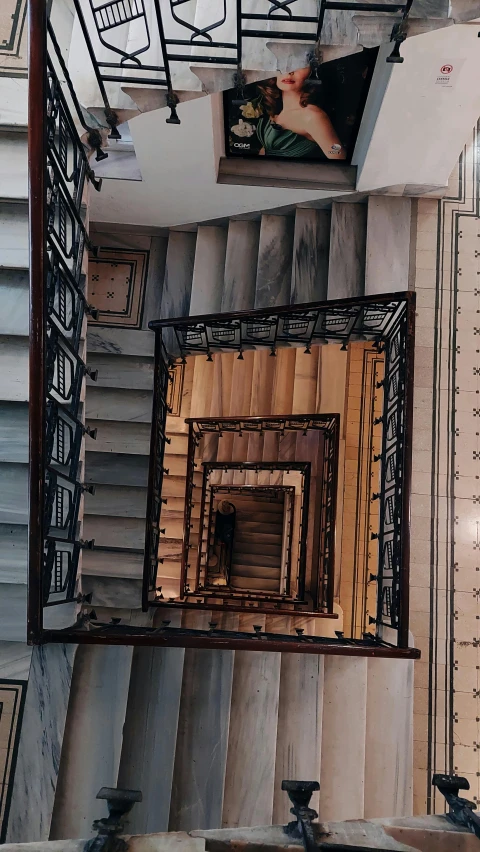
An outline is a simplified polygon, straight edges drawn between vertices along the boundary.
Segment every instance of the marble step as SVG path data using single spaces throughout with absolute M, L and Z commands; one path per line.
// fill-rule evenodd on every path
M 28 403 L 18 403 L 0 402 L 0 462 L 13 462 L 28 463 Z
M 283 653 L 281 657 L 281 665 L 275 762 L 275 785 L 274 789 L 273 824 L 285 824 L 290 820 L 289 803 L 281 792 L 281 782 L 285 777 L 320 779 L 323 700 L 324 684 L 324 663 L 325 657 L 318 655 Z M 292 633 L 297 619 L 285 618 L 282 632 Z M 318 810 L 318 793 L 312 797 L 311 806 Z M 298 701 L 296 696 L 302 696 L 302 700 Z
M 27 580 L 28 540 L 28 530 L 26 525 L 18 524 L 8 524 L 0 523 L 0 583 L 17 583 L 26 584 Z
M 230 719 L 222 817 L 222 826 L 229 827 L 268 825 L 272 824 L 275 777 L 275 755 L 277 735 L 281 655 L 277 653 L 235 651 L 230 710 Z M 252 629 L 255 623 L 263 624 L 259 616 L 242 614 L 239 618 L 239 630 Z
M 129 389 L 133 387 L 139 390 L 151 390 L 153 386 L 153 358 L 106 354 L 97 352 L 91 354 L 88 359 L 88 366 L 94 370 L 98 370 L 98 377 L 95 383 L 96 387 L 119 388 Z M 93 384 L 91 379 L 87 378 L 87 385 Z
M 0 125 L 0 197 L 1 201 L 10 200 L 26 200 L 28 196 L 28 135 L 22 130 L 6 129 Z
M 133 609 L 140 610 L 142 603 L 142 581 L 138 579 L 132 579 L 125 577 L 117 577 L 99 576 L 86 574 L 82 579 L 82 594 L 92 594 L 92 607 L 103 607 L 111 609 Z
M 320 810 L 323 819 L 330 821 L 354 819 L 363 819 L 364 813 L 366 734 L 367 694 L 367 658 L 357 657 L 325 656 L 320 791 Z
M 269 524 L 272 528 L 279 527 L 281 531 L 283 524 L 283 512 L 264 512 L 262 508 L 260 511 L 237 509 L 236 517 L 238 524 L 243 526 L 245 522 L 265 523 Z M 276 529 L 272 529 L 272 533 L 274 533 Z
M 86 493 L 84 507 L 85 515 L 105 515 L 123 517 L 145 518 L 147 495 L 147 489 L 139 487 L 128 487 L 101 485 L 97 485 L 93 495 Z
M 2 365 L 2 373 L 0 379 L 0 400 L 12 402 L 28 402 L 28 365 L 29 357 L 28 338 L 16 336 L 1 336 L 0 341 L 0 361 Z
M 293 217 L 268 214 L 262 214 L 261 221 L 256 279 L 255 308 L 266 308 L 288 304 L 290 300 L 294 229 L 294 221 Z
M 92 322 L 88 327 L 87 340 L 87 353 L 100 353 L 125 356 L 154 357 L 155 336 L 153 332 L 134 329 L 101 327 Z
M 410 660 L 389 660 L 380 658 L 367 660 L 367 692 L 365 774 L 364 819 L 371 819 L 380 814 L 390 813 L 394 816 L 404 816 L 412 813 L 413 805 L 412 797 L 413 755 L 413 727 L 412 723 L 414 663 Z M 384 720 L 389 718 L 389 726 L 385 725 Z
M 28 336 L 29 330 L 28 326 L 29 320 L 29 278 L 27 269 L 12 269 L 0 268 L 0 297 L 2 309 L 0 317 L 0 335 L 11 335 Z
M 162 496 L 169 498 L 171 497 L 180 498 L 184 498 L 186 485 L 185 480 L 185 476 L 168 474 L 170 475 L 164 477 L 162 488 Z M 200 488 L 202 481 L 202 474 L 200 473 L 194 473 L 194 479 L 195 487 L 200 490 Z M 200 500 L 200 494 L 198 498 Z
M 230 219 L 228 226 L 228 231 L 225 262 L 224 279 L 221 307 L 221 312 L 226 312 L 253 309 L 255 300 L 256 270 L 257 265 L 260 228 L 260 222 Z
M 346 203 L 332 201 L 329 254 L 327 299 L 338 299 L 361 296 L 364 294 L 365 280 L 367 217 L 367 208 L 366 204 Z
M 109 485 L 132 486 L 146 488 L 148 479 L 149 458 L 145 456 L 132 456 L 120 454 L 108 453 L 87 452 L 85 462 L 85 482 Z
M 0 268 L 5 267 L 11 269 L 28 269 L 29 264 L 28 243 L 28 207 L 26 202 L 8 202 L 0 201 Z
M 280 570 L 280 560 L 275 556 L 264 554 L 260 557 L 256 554 L 244 552 L 242 548 L 236 548 L 236 542 L 234 546 L 233 561 L 234 565 L 240 565 L 245 566 L 250 565 L 254 567 L 260 565 L 266 568 L 271 568 L 275 570 Z
M 243 529 L 237 531 L 235 535 L 235 542 L 244 545 L 246 547 L 256 547 L 258 544 L 259 538 L 258 534 L 245 532 Z M 282 543 L 282 534 L 266 533 L 262 533 L 261 538 L 261 547 L 281 547 Z
M 279 579 L 263 579 L 256 577 L 251 577 L 243 572 L 240 574 L 231 576 L 230 584 L 233 588 L 254 591 L 262 591 L 279 592 Z
M 221 825 L 228 743 L 231 712 L 231 700 L 235 652 L 226 650 L 185 649 L 184 671 L 178 723 L 169 825 L 169 830 L 188 831 L 199 825 L 207 829 Z M 206 630 L 214 615 L 208 611 L 200 612 L 184 611 L 182 626 Z M 238 615 L 226 614 L 218 620 L 223 628 L 235 629 L 238 623 Z
M 27 584 L 16 582 L 11 583 L 5 582 L 1 582 L 0 587 L 0 641 L 25 643 L 27 639 L 27 626 L 26 622 L 27 606 Z
M 260 555 L 269 556 L 280 558 L 281 557 L 282 549 L 281 543 L 278 544 L 266 544 L 263 539 L 252 538 L 249 542 L 249 539 L 241 536 L 235 536 L 235 548 L 237 553 L 245 555 L 250 554 L 256 554 L 258 559 Z M 280 541 L 281 542 L 281 536 L 279 536 Z
M 293 305 L 313 301 L 324 301 L 327 297 L 330 230 L 330 211 L 302 208 L 297 208 L 295 212 L 293 255 L 290 300 Z
M 170 472 L 166 477 L 170 476 L 181 476 L 186 477 L 187 463 L 186 455 L 174 455 L 169 453 L 170 447 L 167 445 L 166 449 L 167 451 L 164 456 L 164 467 Z M 202 472 L 195 472 L 194 476 L 196 482 L 202 476 Z
M 98 453 L 108 453 L 148 456 L 150 451 L 150 423 L 135 423 L 119 421 L 108 421 L 95 419 L 91 421 L 87 421 L 87 425 L 98 430 L 95 440 L 86 435 L 86 450 Z
M 160 315 L 164 317 L 176 317 L 189 315 L 196 242 L 197 236 L 195 232 L 172 231 L 169 232 Z M 173 330 L 168 329 L 165 334 L 164 340 L 167 350 L 173 354 L 177 353 L 178 346 Z
M 242 521 L 242 528 L 241 532 L 247 534 L 264 535 L 281 535 L 277 533 L 275 528 L 277 525 L 270 522 Z
M 218 313 L 221 309 L 227 239 L 227 230 L 223 227 L 204 225 L 199 225 L 197 229 L 197 235 L 189 312 L 191 316 L 212 313 Z
M 242 496 L 234 494 L 231 498 L 238 510 L 243 512 L 260 510 L 263 513 L 268 513 L 273 516 L 283 514 L 283 500 L 278 500 L 275 498 L 268 498 L 256 496 L 254 497 Z
M 125 422 L 150 423 L 152 414 L 152 403 L 153 395 L 151 390 L 120 389 L 97 387 L 93 384 L 89 388 L 86 397 L 86 418 L 90 420 L 119 421 Z
M 122 750 L 117 785 L 124 789 L 142 789 L 143 798 L 133 810 L 129 818 L 129 831 L 136 835 L 168 831 L 168 825 L 183 675 L 183 665 L 185 650 L 181 648 L 135 648 L 133 654 L 127 707 L 123 735 Z M 172 626 L 178 626 L 181 613 L 173 612 L 168 615 Z M 154 624 L 159 624 L 164 616 L 160 610 L 160 620 Z M 158 772 L 158 766 L 162 766 L 162 773 Z
M 7 524 L 22 525 L 28 523 L 28 464 L 4 463 L 3 461 L 0 465 L 0 524 Z
M 145 519 L 132 517 L 117 517 L 94 515 L 84 515 L 83 535 L 87 539 L 95 539 L 95 546 L 122 548 L 143 549 L 145 541 Z
M 84 550 L 82 557 L 82 577 L 86 575 L 94 575 L 102 577 L 123 577 L 133 579 L 141 579 L 143 574 L 143 563 L 144 559 L 143 554 L 115 552 L 108 552 L 93 549 L 95 550 Z
M 253 578 L 261 580 L 275 580 L 278 586 L 280 575 L 280 564 L 278 559 L 275 560 L 275 566 L 262 564 L 264 560 L 257 559 L 256 563 L 246 558 L 249 554 L 243 554 L 239 553 L 234 556 L 231 572 L 231 576 L 237 578 Z
M 166 565 L 167 561 L 178 561 L 182 559 L 183 543 L 183 538 L 169 538 L 162 536 L 159 545 L 159 557 L 164 559 L 164 565 Z M 158 570 L 163 570 L 161 565 Z

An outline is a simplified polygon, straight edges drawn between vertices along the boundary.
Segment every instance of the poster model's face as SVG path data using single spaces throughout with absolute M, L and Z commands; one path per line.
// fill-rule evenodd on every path
M 278 74 L 276 77 L 276 84 L 278 89 L 282 92 L 290 91 L 291 92 L 300 93 L 303 89 L 305 82 L 310 75 L 310 67 L 306 67 L 295 71 L 283 74 Z
M 320 161 L 350 161 L 353 151 L 378 51 L 377 47 L 311 67 L 307 66 L 290 72 L 279 73 L 269 79 L 244 86 L 242 90 L 229 90 L 224 97 L 226 150 L 228 156 L 256 157 L 260 156 Z

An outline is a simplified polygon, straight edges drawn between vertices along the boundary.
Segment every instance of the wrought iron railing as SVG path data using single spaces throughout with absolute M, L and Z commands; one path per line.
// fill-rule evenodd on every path
M 301 415 L 237 418 L 233 417 L 219 418 L 187 419 L 189 424 L 182 560 L 180 580 L 180 597 L 184 598 L 188 591 L 188 569 L 190 565 L 190 534 L 192 527 L 192 511 L 194 500 L 194 475 L 197 463 L 195 454 L 198 446 L 204 435 L 213 434 L 220 436 L 224 433 L 253 433 L 262 434 L 268 431 L 278 432 L 280 436 L 287 432 L 297 432 L 306 435 L 310 430 L 323 433 L 325 449 L 321 490 L 319 528 L 319 559 L 312 572 L 313 607 L 315 611 L 333 612 L 334 566 L 334 534 L 335 526 L 338 446 L 340 418 L 338 414 Z M 160 561 L 158 557 L 158 540 L 149 533 L 150 529 L 156 530 L 160 525 L 161 502 L 157 500 L 154 504 L 149 501 L 144 580 L 144 606 L 157 603 L 156 586 L 156 564 Z M 258 463 L 238 463 L 245 469 L 297 469 L 299 464 L 303 467 L 306 479 L 310 477 L 303 463 L 262 462 Z M 306 563 L 306 535 L 308 511 L 308 502 L 304 499 L 302 520 L 303 527 L 299 558 L 302 566 Z M 298 573 L 297 600 L 302 601 L 305 596 L 305 570 Z M 160 463 L 155 460 L 154 434 L 155 429 L 152 424 L 152 450 L 150 462 L 150 480 L 154 479 L 154 466 Z M 227 463 L 233 470 L 236 463 Z
M 195 586 L 185 590 L 186 596 L 205 598 L 211 596 L 253 600 L 257 598 L 264 600 L 293 600 L 298 603 L 306 603 L 298 594 L 298 588 L 305 576 L 306 564 L 306 551 L 301 547 L 307 534 L 310 475 L 310 463 L 297 462 L 287 463 L 242 463 L 205 462 L 203 466 L 203 476 Z M 299 542 L 297 564 L 295 568 L 296 576 L 292 580 L 292 542 L 294 527 L 294 508 L 293 500 L 287 511 L 287 542 L 284 562 L 280 571 L 278 592 L 270 594 L 263 592 L 236 589 L 208 584 L 208 543 L 214 528 L 214 500 L 220 495 L 226 495 L 230 497 L 255 496 L 270 497 L 275 499 L 281 496 L 285 499 L 296 496 L 294 486 L 278 485 L 215 485 L 210 482 L 210 477 L 215 471 L 226 472 L 231 471 L 260 473 L 265 472 L 287 472 L 298 470 L 302 477 L 302 481 L 299 495 L 301 500 L 298 529 Z M 207 541 L 207 552 L 202 551 Z
M 87 301 L 82 269 L 85 247 L 91 247 L 83 220 L 84 193 L 89 182 L 99 191 L 101 183 L 96 180 L 77 130 L 71 109 L 71 99 L 61 79 L 63 60 L 55 38 L 49 37 L 48 50 L 45 3 L 33 1 L 30 6 L 29 176 L 30 186 L 30 292 L 31 308 L 30 331 L 30 514 L 29 537 L 29 638 L 37 638 L 43 622 L 43 607 L 76 601 L 76 582 L 81 548 L 92 544 L 79 539 L 79 516 L 84 486 L 81 480 L 80 454 L 84 433 L 95 437 L 95 430 L 89 430 L 81 420 L 81 392 L 86 375 L 91 374 L 82 357 L 82 333 L 86 313 L 95 313 Z
M 273 356 L 279 346 L 304 346 L 307 353 L 318 343 L 341 343 L 343 347 L 356 340 L 368 341 L 385 356 L 385 376 L 381 386 L 384 390 L 383 411 L 377 422 L 383 428 L 382 451 L 376 460 L 380 462 L 379 488 L 375 496 L 380 502 L 379 533 L 374 535 L 378 542 L 378 570 L 374 579 L 377 586 L 377 614 L 371 617 L 378 639 L 408 648 L 409 516 L 413 403 L 413 367 L 415 296 L 413 291 L 383 296 L 312 303 L 271 309 L 154 321 L 149 326 L 154 330 L 173 329 L 181 357 L 204 354 L 210 360 L 215 352 L 236 351 L 241 360 L 245 349 L 267 347 Z M 333 566 L 334 528 L 327 518 L 335 517 L 329 506 L 329 494 L 335 494 L 337 484 L 332 480 L 322 502 L 325 509 L 321 527 L 327 531 L 327 544 L 321 555 Z M 333 602 L 333 572 L 320 567 L 317 600 Z M 229 429 L 243 429 L 245 420 L 237 420 L 237 425 L 229 425 L 229 419 L 210 421 L 206 418 L 198 427 L 202 433 L 207 429 L 218 434 Z M 338 463 L 334 447 L 329 446 L 325 454 L 334 479 Z M 256 431 L 264 429 L 267 418 L 258 418 Z M 324 473 L 323 484 L 329 479 Z
M 382 426 L 382 451 L 379 460 L 381 464 L 380 491 L 377 496 L 380 502 L 378 542 L 377 611 L 375 621 L 379 634 L 392 641 L 392 631 L 397 632 L 399 644 L 408 647 L 409 571 L 410 548 L 409 525 L 411 476 L 413 401 L 414 313 L 414 299 L 413 294 L 408 303 L 408 308 L 399 315 L 382 345 L 385 359 L 384 378 L 381 383 L 384 397 L 383 414 L 374 423 L 380 422 Z
M 174 364 L 165 349 L 161 336 L 157 335 L 155 342 L 155 359 L 153 389 L 153 399 L 149 473 L 147 499 L 144 559 L 144 573 L 142 595 L 142 607 L 147 610 L 149 602 L 149 591 L 156 588 L 158 564 L 162 561 L 159 557 L 160 530 L 162 504 L 167 502 L 162 495 L 162 490 L 164 474 L 169 472 L 164 467 L 165 446 L 171 442 L 166 433 L 167 414 L 173 411 L 169 402 L 172 397 L 171 390 L 175 382 L 175 373 L 182 371 L 182 366 Z
M 259 40 L 280 40 L 291 39 L 312 44 L 312 62 L 315 62 L 315 44 L 321 43 L 326 12 L 342 11 L 387 13 L 394 16 L 391 38 L 394 47 L 387 61 L 403 62 L 398 49 L 407 36 L 407 24 L 412 1 L 387 3 L 344 0 L 321 0 L 315 13 L 305 14 L 300 0 L 265 0 L 252 12 L 252 5 L 246 0 L 224 0 L 216 7 L 211 5 L 206 16 L 203 9 L 202 21 L 196 21 L 195 3 L 182 0 L 73 0 L 100 92 L 105 104 L 107 122 L 115 129 L 115 115 L 110 106 L 107 91 L 108 84 L 153 86 L 165 90 L 167 105 L 172 109 L 168 123 L 179 123 L 175 108 L 178 101 L 173 82 L 174 70 L 196 64 L 219 65 L 232 68 L 232 83 L 241 91 L 246 80 L 242 70 L 249 44 Z M 135 22 L 135 38 L 128 38 L 128 27 Z

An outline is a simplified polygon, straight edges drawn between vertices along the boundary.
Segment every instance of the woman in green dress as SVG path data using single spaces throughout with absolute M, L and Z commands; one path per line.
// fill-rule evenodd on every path
M 277 75 L 258 87 L 262 94 L 262 104 L 267 114 L 260 118 L 257 125 L 257 135 L 262 146 L 259 153 L 270 156 L 290 157 L 299 159 L 308 158 L 335 160 L 345 160 L 346 152 L 338 137 L 328 116 L 315 102 L 318 98 L 319 81 L 309 79 L 311 75 L 310 66 L 291 72 Z

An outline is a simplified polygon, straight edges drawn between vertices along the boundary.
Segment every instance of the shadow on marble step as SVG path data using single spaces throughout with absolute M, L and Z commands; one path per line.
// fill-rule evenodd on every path
M 24 464 L 6 463 L 0 463 L 0 523 L 7 524 L 23 525 L 28 523 L 28 465 Z
M 5 200 L 26 200 L 28 196 L 28 135 L 22 131 L 15 132 L 11 130 L 5 131 L 0 125 L 0 199 Z
M 28 206 L 26 201 L 17 203 L 0 201 L 0 267 L 27 270 L 29 265 L 28 240 Z
M 88 327 L 87 340 L 87 351 L 93 353 L 101 353 L 105 354 L 154 358 L 155 334 L 150 331 L 103 327 L 91 322 Z
M 265 544 L 262 540 L 258 540 L 256 536 L 250 540 L 244 536 L 239 535 L 235 537 L 235 546 L 237 553 L 245 555 L 247 554 L 256 555 L 258 561 L 262 555 L 267 556 L 276 557 L 280 559 L 282 551 L 281 538 L 279 544 Z
M 108 453 L 87 452 L 85 460 L 85 482 L 109 485 L 131 486 L 147 488 L 149 457 L 145 456 L 132 456 L 120 454 Z
M 96 546 L 135 549 L 143 549 L 145 541 L 145 518 L 115 517 L 96 515 L 84 515 L 83 535 L 87 540 L 94 539 Z
M 0 301 L 2 309 L 0 315 L 0 335 L 28 336 L 29 330 L 29 275 L 26 269 L 0 269 Z
M 85 439 L 86 445 L 86 450 L 98 453 L 109 453 L 135 455 L 148 456 L 150 449 L 150 438 L 151 428 L 149 423 L 136 423 L 96 419 L 92 421 L 87 421 L 87 425 L 97 430 L 96 439 L 91 438 L 87 435 Z
M 249 554 L 236 553 L 234 557 L 231 572 L 231 576 L 237 578 L 249 578 L 271 580 L 275 580 L 278 588 L 281 569 L 280 559 L 274 558 L 275 565 L 264 563 L 268 557 L 264 557 L 253 562 L 247 558 Z
M 243 551 L 243 550 L 240 544 L 237 549 L 236 542 L 234 546 L 233 560 L 234 564 L 240 564 L 245 567 L 250 566 L 254 567 L 261 566 L 264 568 L 272 569 L 276 571 L 280 569 L 280 561 L 277 556 L 264 553 L 259 558 L 258 554 L 254 554 Z M 253 573 L 252 576 L 256 576 Z
M 264 591 L 279 592 L 279 579 L 261 579 L 254 577 L 248 577 L 243 573 L 240 575 L 231 577 L 231 584 L 232 588 L 241 589 L 247 589 L 259 591 Z
M 146 390 L 118 389 L 110 388 L 97 388 L 92 384 L 88 389 L 86 395 L 86 418 L 92 420 L 115 421 L 129 423 L 151 423 L 153 395 L 152 391 Z
M 18 403 L 0 402 L 0 462 L 15 462 L 28 463 L 28 403 Z
M 15 402 L 27 402 L 29 394 L 28 379 L 29 348 L 27 337 L 0 336 L 0 362 L 2 366 L 2 372 L 0 378 L 0 400 Z
M 111 552 L 93 549 L 95 550 L 84 550 L 82 558 L 82 576 L 118 577 L 128 579 L 141 580 L 143 575 L 143 567 L 144 559 L 143 554 L 139 553 Z
M 134 388 L 140 390 L 153 390 L 153 358 L 118 355 L 99 353 L 92 353 L 87 359 L 88 366 L 93 370 L 98 370 L 98 376 L 94 386 L 98 387 L 123 388 L 129 389 Z M 92 385 L 92 380 L 87 377 L 87 386 Z
M 142 589 L 142 581 L 133 579 L 93 576 L 82 573 L 82 590 L 83 594 L 88 594 L 92 593 L 92 607 L 99 606 L 110 608 L 141 609 Z
M 14 524 L 2 524 L 0 526 L 0 583 L 16 583 L 25 584 L 27 580 L 28 536 L 28 529 L 26 525 Z
M 128 518 L 145 518 L 146 513 L 147 489 L 139 487 L 97 485 L 93 495 L 85 493 L 85 515 L 105 515 Z

